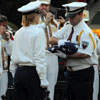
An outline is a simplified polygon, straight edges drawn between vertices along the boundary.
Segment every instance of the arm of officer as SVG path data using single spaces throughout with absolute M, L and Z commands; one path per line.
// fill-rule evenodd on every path
M 85 54 L 84 54 L 77 52 L 77 53 L 70 55 L 67 56 L 67 58 L 70 58 L 79 59 L 91 57 L 89 55 Z
M 52 37 L 49 39 L 49 43 L 55 45 L 59 44 L 58 43 L 58 39 L 54 37 Z
M 33 59 L 35 63 L 37 72 L 39 76 L 41 82 L 41 86 L 43 87 L 47 87 L 49 83 L 48 82 L 46 78 L 46 74 L 47 76 L 46 72 L 47 68 L 46 58 L 46 54 L 45 47 L 46 49 L 45 38 L 45 34 L 43 30 L 41 28 L 41 32 L 40 29 L 35 37 L 35 43 L 33 42 L 34 47 L 33 48 Z
M 51 38 L 49 39 L 49 43 L 52 44 L 58 44 L 59 46 L 63 44 L 61 43 L 65 43 L 64 42 L 68 40 L 66 38 L 64 41 L 64 38 L 68 36 L 68 32 L 69 34 L 71 30 L 71 24 L 67 24 L 65 23 L 64 27 L 60 29 L 55 32 L 53 32 L 53 34 Z
M 67 40 L 63 39 L 59 39 L 55 37 L 51 37 L 49 40 L 49 43 L 53 45 L 58 45 L 60 47 L 62 44 L 63 46 L 66 41 L 67 43 Z
M 80 41 L 80 45 L 77 53 L 70 55 L 67 56 L 67 58 L 71 58 L 78 59 L 91 57 L 93 52 L 94 52 L 93 44 L 91 39 L 89 35 L 89 34 L 82 33 L 85 34 L 81 37 L 82 39 Z
M 60 41 L 64 40 L 64 34 L 66 34 L 65 31 L 66 31 L 66 27 L 65 27 L 61 28 L 62 29 L 55 31 L 57 32 L 54 32 L 52 37 L 49 39 L 49 43 L 53 45 L 58 44 L 59 44 L 59 39 Z

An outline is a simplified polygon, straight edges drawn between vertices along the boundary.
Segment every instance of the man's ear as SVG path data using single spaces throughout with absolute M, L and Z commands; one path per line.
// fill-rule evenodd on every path
M 83 12 L 81 12 L 80 15 L 83 16 Z

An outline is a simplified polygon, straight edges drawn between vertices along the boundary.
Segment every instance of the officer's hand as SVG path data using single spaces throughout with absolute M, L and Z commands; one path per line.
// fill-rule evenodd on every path
M 60 24 L 64 24 L 66 22 L 64 18 L 61 16 L 59 16 L 58 22 L 60 22 Z
M 45 79 L 41 79 L 41 84 L 40 84 L 42 88 L 47 88 L 49 84 L 49 82 Z
M 45 23 L 47 25 L 53 20 L 54 16 L 50 11 L 48 14 L 47 12 Z
M 46 16 L 47 14 L 48 13 L 44 10 L 41 10 L 41 12 L 42 16 Z

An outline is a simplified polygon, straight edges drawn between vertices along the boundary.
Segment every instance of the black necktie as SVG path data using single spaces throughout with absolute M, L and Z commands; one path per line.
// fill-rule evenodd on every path
M 72 30 L 67 40 L 71 41 L 73 33 L 74 33 L 74 28 L 72 26 Z

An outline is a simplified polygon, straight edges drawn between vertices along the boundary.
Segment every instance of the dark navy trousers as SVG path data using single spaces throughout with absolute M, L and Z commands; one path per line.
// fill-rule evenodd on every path
M 66 81 L 66 99 L 69 100 L 93 100 L 93 89 L 94 75 L 94 68 L 92 67 L 78 71 L 69 71 L 67 72 Z
M 18 67 L 16 71 L 14 79 L 15 89 L 15 100 L 44 100 L 44 91 L 40 86 L 40 80 L 36 70 L 36 67 L 34 66 L 20 66 L 22 67 Z

